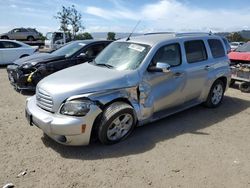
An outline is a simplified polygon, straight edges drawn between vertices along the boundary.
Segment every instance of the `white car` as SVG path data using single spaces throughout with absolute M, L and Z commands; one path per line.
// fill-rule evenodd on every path
M 10 64 L 14 62 L 16 60 L 23 57 L 31 55 L 37 51 L 38 49 L 38 47 L 33 47 L 26 44 L 18 41 L 8 40 L 4 40 L 0 39 L 0 65 L 5 64 Z
M 245 43 L 243 42 L 231 42 L 230 45 L 232 51 L 236 50 L 238 47 L 243 45 Z

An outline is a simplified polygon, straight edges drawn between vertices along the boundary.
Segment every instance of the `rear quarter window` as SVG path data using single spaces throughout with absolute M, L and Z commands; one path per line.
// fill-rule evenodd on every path
M 224 57 L 225 55 L 225 51 L 221 41 L 216 39 L 209 39 L 208 42 L 213 58 L 217 58 Z
M 207 60 L 207 54 L 205 45 L 203 41 L 204 40 L 194 40 L 192 41 L 188 41 L 184 43 L 186 54 L 186 56 L 188 63 L 194 63 L 203 61 Z

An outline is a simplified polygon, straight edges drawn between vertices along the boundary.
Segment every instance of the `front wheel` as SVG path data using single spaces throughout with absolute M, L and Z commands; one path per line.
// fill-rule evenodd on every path
M 224 95 L 225 88 L 224 83 L 220 80 L 216 80 L 212 86 L 210 90 L 209 94 L 205 103 L 204 103 L 206 107 L 213 108 L 218 107 L 221 103 L 223 99 Z
M 135 114 L 133 108 L 129 105 L 125 103 L 121 102 L 116 102 L 108 106 L 104 111 L 103 116 L 101 119 L 100 125 L 98 129 L 98 137 L 100 141 L 104 144 L 114 144 L 126 138 L 133 130 L 135 126 L 136 122 Z

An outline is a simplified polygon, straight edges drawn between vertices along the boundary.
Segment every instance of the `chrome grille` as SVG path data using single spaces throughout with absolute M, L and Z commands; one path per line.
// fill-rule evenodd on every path
M 38 106 L 43 109 L 48 111 L 52 111 L 53 106 L 53 102 L 52 98 L 48 93 L 41 89 L 37 89 L 36 95 L 36 99 L 37 105 Z

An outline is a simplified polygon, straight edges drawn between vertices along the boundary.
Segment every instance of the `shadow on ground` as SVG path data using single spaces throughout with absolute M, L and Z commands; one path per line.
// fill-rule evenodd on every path
M 241 112 L 250 107 L 250 101 L 242 100 L 242 99 L 225 96 L 223 104 L 219 108 L 213 109 L 209 109 L 199 106 L 189 109 L 156 122 L 140 127 L 136 128 L 133 134 L 128 138 L 122 142 L 114 145 L 108 146 L 100 144 L 99 142 L 93 143 L 88 146 L 75 147 L 65 146 L 58 144 L 46 136 L 42 137 L 42 141 L 44 142 L 45 146 L 53 149 L 61 155 L 62 157 L 67 158 L 87 160 L 92 160 L 106 158 L 112 158 L 124 156 L 141 153 L 145 152 L 154 148 L 157 143 L 171 139 L 186 133 L 195 134 L 199 136 L 208 136 L 210 135 L 202 131 L 202 129 L 210 126 L 215 126 L 216 123 L 220 122 L 229 117 L 237 114 Z

